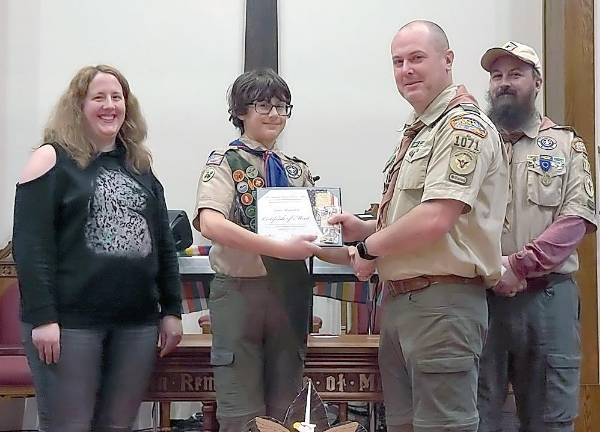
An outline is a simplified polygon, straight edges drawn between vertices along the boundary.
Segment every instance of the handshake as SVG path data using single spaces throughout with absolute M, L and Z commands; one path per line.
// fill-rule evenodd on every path
M 349 213 L 342 213 L 331 216 L 327 221 L 331 224 L 341 224 L 344 241 L 351 242 L 359 241 L 356 246 L 347 246 L 332 248 L 321 248 L 314 254 L 321 260 L 336 264 L 352 266 L 355 276 L 362 281 L 368 281 L 375 272 L 376 268 L 376 256 L 370 255 L 366 246 L 366 238 L 375 232 L 375 220 L 365 221 Z

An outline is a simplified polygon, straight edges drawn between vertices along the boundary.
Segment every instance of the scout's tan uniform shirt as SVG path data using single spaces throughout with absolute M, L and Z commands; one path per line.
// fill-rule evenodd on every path
M 223 214 L 227 219 L 237 223 L 233 218 L 234 202 L 238 197 L 232 171 L 224 154 L 228 149 L 213 151 L 207 162 L 199 181 L 197 193 L 196 216 L 193 222 L 194 227 L 199 230 L 198 212 L 204 208 L 213 209 Z M 266 271 L 260 256 L 238 249 L 232 248 L 213 242 L 209 255 L 209 260 L 212 268 L 215 272 L 234 277 L 254 277 L 266 275 Z M 280 157 L 285 167 L 290 186 L 310 187 L 314 184 L 310 173 L 306 164 L 298 159 L 287 156 L 278 149 L 273 147 L 272 151 Z M 258 170 L 258 178 L 265 179 L 264 165 L 261 157 L 242 150 L 229 150 L 235 151 Z M 250 148 L 264 150 L 263 146 L 257 142 L 241 137 L 242 142 Z M 251 178 L 246 177 L 241 183 L 250 184 L 249 193 L 254 186 L 250 182 Z
M 500 240 L 506 207 L 508 188 L 508 158 L 497 131 L 491 122 L 484 114 L 461 105 L 442 115 L 456 93 L 457 86 L 450 86 L 439 95 L 418 118 L 414 112 L 408 123 L 423 122 L 426 126 L 416 135 L 399 168 L 398 178 L 388 210 L 387 224 L 390 225 L 421 203 L 433 199 L 453 199 L 465 203 L 464 214 L 460 216 L 454 227 L 435 244 L 411 254 L 389 255 L 378 259 L 378 271 L 383 280 L 399 280 L 424 275 L 457 275 L 465 277 L 482 276 L 490 287 L 500 278 L 501 257 Z
M 510 255 L 522 249 L 524 245 L 536 238 L 559 217 L 572 215 L 581 217 L 595 226 L 595 197 L 590 165 L 587 158 L 585 145 L 572 129 L 559 126 L 540 129 L 542 122 L 540 115 L 536 113 L 524 128 L 522 137 L 512 145 L 511 180 L 511 189 L 502 239 L 502 255 Z M 570 273 L 578 270 L 578 256 L 575 250 L 563 264 L 552 271 L 560 273 Z

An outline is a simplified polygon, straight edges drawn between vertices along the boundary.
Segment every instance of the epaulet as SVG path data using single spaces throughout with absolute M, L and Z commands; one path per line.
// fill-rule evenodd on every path
M 475 113 L 480 114 L 481 110 L 475 104 L 469 103 L 462 103 L 458 105 L 463 108 L 466 111 Z
M 551 129 L 564 130 L 572 132 L 576 137 L 579 137 L 579 135 L 575 129 L 573 127 L 564 125 L 555 125 L 551 127 Z
M 286 154 L 285 156 L 290 159 L 296 162 L 303 163 L 301 164 L 307 165 L 307 163 L 303 160 L 295 156 L 290 156 Z

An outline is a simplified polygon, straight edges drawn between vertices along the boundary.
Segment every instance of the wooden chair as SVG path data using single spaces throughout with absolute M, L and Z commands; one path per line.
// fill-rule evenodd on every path
M 35 395 L 31 373 L 21 341 L 19 309 L 20 298 L 15 266 L 10 256 L 11 247 L 10 242 L 4 249 L 0 250 L 0 397 L 21 398 L 31 397 Z

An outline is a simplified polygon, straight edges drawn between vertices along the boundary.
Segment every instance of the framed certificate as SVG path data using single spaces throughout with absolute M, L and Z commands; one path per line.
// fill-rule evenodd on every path
M 343 246 L 341 224 L 332 225 L 328 223 L 329 217 L 335 214 L 341 213 L 341 192 L 339 188 L 325 188 L 321 187 L 305 188 L 293 187 L 289 188 L 283 187 L 276 187 L 272 188 L 257 188 L 257 234 L 277 239 L 284 240 L 296 235 L 311 234 L 318 236 L 314 243 L 320 246 Z

